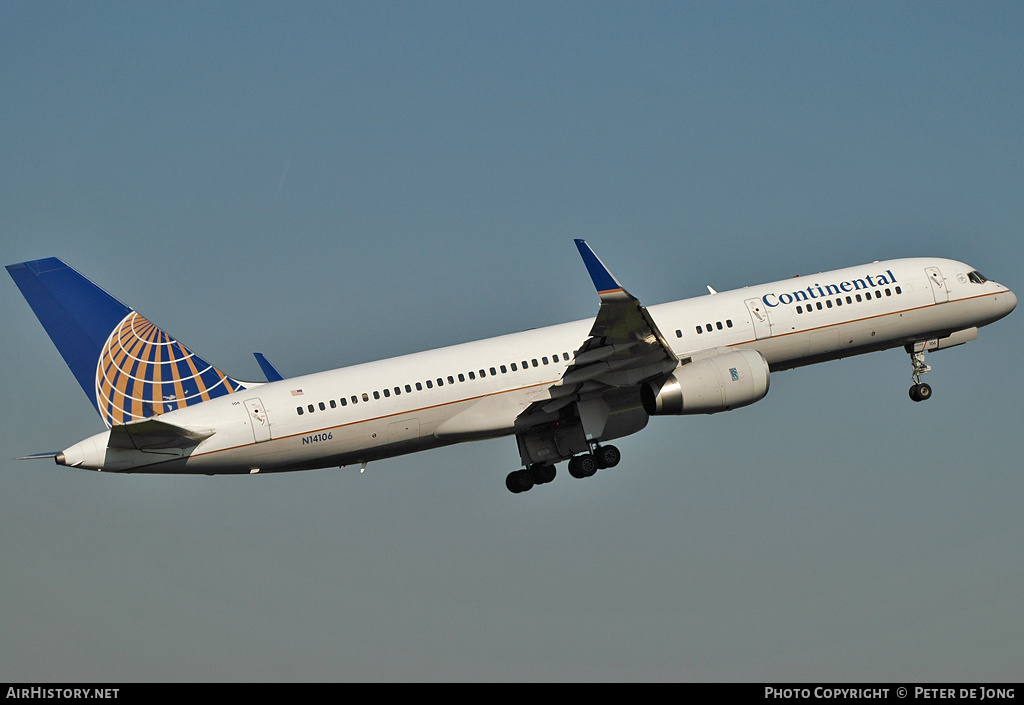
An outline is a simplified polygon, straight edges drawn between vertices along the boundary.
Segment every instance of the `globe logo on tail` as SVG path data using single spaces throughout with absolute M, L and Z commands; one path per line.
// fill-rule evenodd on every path
M 96 396 L 98 409 L 108 427 L 158 415 L 240 390 L 243 386 L 197 356 L 144 317 L 132 311 L 116 326 L 101 351 L 96 374 Z

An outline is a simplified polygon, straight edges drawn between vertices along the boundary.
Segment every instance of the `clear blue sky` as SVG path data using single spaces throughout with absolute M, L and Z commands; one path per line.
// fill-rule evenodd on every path
M 594 315 L 598 302 L 571 239 L 585 236 L 628 289 L 648 304 L 890 257 L 926 255 L 960 258 L 1019 292 L 1024 288 L 1024 6 L 1019 3 L 905 3 L 57 2 L 0 2 L 0 248 L 4 263 L 58 255 L 236 378 L 261 378 L 251 351 L 263 351 L 286 375 L 303 373 Z M 519 459 L 513 439 L 460 446 L 354 468 L 260 477 L 103 476 L 8 458 L 67 447 L 103 426 L 12 283 L 0 284 L 0 565 L 0 681 L 521 680 L 1020 681 L 1024 646 L 1021 392 L 1022 312 L 982 331 L 976 343 L 931 355 L 933 400 L 911 403 L 909 358 L 898 350 L 777 374 L 765 401 L 725 415 L 659 419 L 622 443 L 623 464 L 586 482 L 568 478 L 515 497 L 502 484 Z

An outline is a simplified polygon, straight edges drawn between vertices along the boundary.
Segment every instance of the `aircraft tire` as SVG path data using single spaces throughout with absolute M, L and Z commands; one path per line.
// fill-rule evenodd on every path
M 578 479 L 582 479 L 586 475 L 581 474 L 579 467 L 578 457 L 573 457 L 569 459 L 568 466 L 568 470 L 571 476 Z
M 506 479 L 506 486 L 509 491 L 515 494 L 527 491 L 533 487 L 535 483 L 529 470 L 523 469 L 509 473 Z
M 910 398 L 916 402 L 924 401 L 930 398 L 932 394 L 931 387 L 925 383 L 920 383 L 912 386 L 909 391 Z
M 596 452 L 595 457 L 599 469 L 613 468 L 621 461 L 621 452 L 614 446 L 608 445 L 599 447 Z
M 554 465 L 538 463 L 530 466 L 530 473 L 533 480 L 534 484 L 545 484 L 554 480 L 556 476 L 556 469 Z
M 593 476 L 598 471 L 598 465 L 596 460 L 592 454 L 582 454 L 574 458 L 577 467 L 578 477 L 585 478 Z

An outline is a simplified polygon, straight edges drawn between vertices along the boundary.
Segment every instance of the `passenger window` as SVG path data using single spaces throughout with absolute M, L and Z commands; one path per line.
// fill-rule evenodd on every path
M 366 402 L 369 400 L 368 394 L 366 393 L 362 393 L 362 399 L 365 403 Z
M 309 413 L 314 413 L 315 409 L 313 404 L 309 404 L 307 407 Z
M 334 399 L 329 400 L 329 404 L 332 409 L 336 408 L 337 405 Z
M 454 379 L 452 376 L 448 376 L 447 379 L 448 383 L 450 384 L 454 384 Z
M 681 330 L 677 329 L 676 332 L 676 334 L 677 338 L 681 338 L 682 336 Z
M 505 365 L 501 365 L 500 368 L 499 368 L 502 374 L 507 374 L 507 369 Z M 493 370 L 492 373 L 493 375 Z
M 476 377 L 474 373 L 475 372 L 470 371 L 468 374 L 470 380 L 474 380 Z M 462 378 L 460 374 L 460 381 L 462 381 Z
M 415 383 L 415 385 L 416 391 L 422 391 L 422 384 L 419 382 Z
M 302 415 L 304 414 L 304 411 L 302 407 L 300 406 L 298 407 L 297 408 L 297 414 L 301 416 Z
M 803 312 L 802 306 L 800 305 L 799 304 L 796 308 L 796 312 L 799 314 L 802 314 Z
M 716 326 L 718 330 L 723 330 L 723 325 L 720 321 L 716 323 Z
M 548 363 L 548 359 L 545 355 L 545 357 L 542 357 L 542 363 L 545 365 L 549 364 Z
M 427 388 L 429 389 L 433 388 L 433 384 L 431 380 L 427 380 L 426 383 Z
M 494 367 L 490 367 L 492 368 L 489 368 L 489 371 L 492 377 L 496 375 L 496 371 Z
M 532 363 L 533 367 L 538 367 L 538 363 L 537 359 L 532 359 Z
M 732 328 L 733 326 L 733 321 L 732 323 L 731 319 L 727 319 L 726 324 L 728 328 Z
M 378 400 L 380 399 L 380 395 L 379 391 L 374 391 L 373 394 L 374 399 Z
M 461 372 L 458 376 L 458 378 L 460 382 L 464 382 L 465 381 L 465 377 Z
M 513 372 L 518 371 L 517 366 L 518 365 L 514 362 L 512 363 L 510 363 L 510 367 Z
M 390 397 L 390 393 L 389 389 L 385 388 L 384 388 L 383 392 L 385 397 Z M 376 393 L 375 394 L 375 398 L 377 398 Z
M 696 332 L 700 335 L 703 331 L 702 327 L 698 325 L 697 327 L 696 325 Z
M 347 406 L 347 402 L 346 398 L 342 397 L 340 400 L 341 406 L 343 407 Z

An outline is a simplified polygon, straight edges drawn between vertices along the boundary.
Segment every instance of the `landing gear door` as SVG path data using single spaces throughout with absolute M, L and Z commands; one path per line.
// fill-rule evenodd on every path
M 271 436 L 269 420 L 265 409 L 260 399 L 254 398 L 243 401 L 248 415 L 248 419 L 254 435 L 254 439 L 257 443 L 270 440 Z
M 756 339 L 771 338 L 771 329 L 766 306 L 760 299 L 754 298 L 745 301 L 746 306 L 750 315 L 753 325 Z
M 927 267 L 925 270 L 929 279 L 935 303 L 942 303 L 949 301 L 947 285 L 938 267 Z

